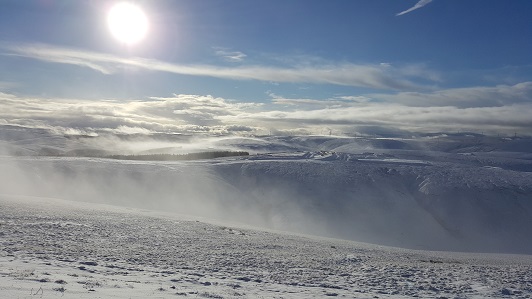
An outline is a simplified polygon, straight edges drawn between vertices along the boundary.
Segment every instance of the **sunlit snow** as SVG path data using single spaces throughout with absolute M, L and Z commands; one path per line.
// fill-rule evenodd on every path
M 0 163 L 0 293 L 6 298 L 56 298 L 173 298 L 177 297 L 222 298 L 309 298 L 334 297 L 359 298 L 532 298 L 532 140 L 525 138 L 504 138 L 469 136 L 447 136 L 436 138 L 388 139 L 323 136 L 179 139 L 158 140 L 152 149 L 135 149 L 135 137 L 116 139 L 112 147 L 97 147 L 110 141 L 96 138 L 70 138 L 33 131 L 22 132 L 4 127 Z M 101 156 L 81 157 L 79 153 L 89 154 L 122 151 L 126 148 L 133 154 L 186 150 L 190 152 L 210 149 L 250 151 L 250 156 L 174 162 L 112 160 Z M 64 155 L 75 150 L 78 155 Z

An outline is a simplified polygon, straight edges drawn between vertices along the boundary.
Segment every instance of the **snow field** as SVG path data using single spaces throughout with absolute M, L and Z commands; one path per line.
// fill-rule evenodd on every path
M 532 243 L 532 139 L 496 138 L 466 135 L 411 139 L 370 138 L 344 138 L 324 136 L 271 136 L 248 138 L 160 138 L 150 143 L 150 136 L 79 138 L 52 135 L 48 132 L 4 128 L 0 137 L 0 208 L 0 298 L 329 298 L 532 298 Z M 80 157 L 42 157 L 41 153 L 103 153 L 127 150 L 137 154 L 182 151 L 200 151 L 205 148 L 221 150 L 250 150 L 252 156 L 185 162 L 127 161 Z M 492 253 L 459 253 L 455 251 Z
M 462 253 L 418 251 L 284 233 L 269 232 L 235 226 L 227 226 L 146 211 L 41 198 L 2 196 L 0 200 L 0 292 L 4 298 L 178 298 L 182 297 L 203 298 L 324 298 L 328 297 L 363 298 L 532 298 L 532 257 L 527 255 L 470 254 Z

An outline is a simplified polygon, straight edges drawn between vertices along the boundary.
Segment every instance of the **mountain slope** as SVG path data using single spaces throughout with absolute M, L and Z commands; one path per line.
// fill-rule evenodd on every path
M 461 159 L 454 161 L 404 159 L 382 154 L 345 154 L 326 152 L 296 152 L 292 153 L 256 155 L 248 157 L 186 162 L 149 162 L 80 158 L 5 158 L 0 160 L 2 175 L 0 186 L 2 193 L 51 197 L 161 210 L 209 217 L 215 219 L 228 219 L 258 226 L 389 245 L 421 249 L 532 253 L 532 173 L 466 163 Z

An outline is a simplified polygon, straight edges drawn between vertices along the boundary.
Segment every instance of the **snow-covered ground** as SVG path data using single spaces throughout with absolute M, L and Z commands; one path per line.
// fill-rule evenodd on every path
M 374 153 L 365 152 L 357 154 L 320 151 L 261 154 L 245 157 L 183 162 L 125 161 L 96 158 L 16 157 L 0 157 L 1 178 L 0 188 L 4 194 L 59 198 L 84 202 L 92 202 L 194 215 L 213 219 L 230 220 L 260 227 L 416 249 L 518 253 L 532 254 L 532 172 L 513 170 L 505 158 L 489 158 L 457 154 L 428 157 L 426 153 L 417 155 L 402 152 Z
M 45 131 L 2 126 L 0 130 L 0 298 L 66 297 L 71 298 L 132 298 L 189 296 L 202 298 L 315 298 L 331 296 L 354 298 L 532 298 L 532 139 L 483 137 L 478 135 L 436 136 L 408 139 L 319 136 L 289 136 L 195 138 L 191 136 L 128 136 L 74 137 L 57 136 Z M 89 157 L 67 157 L 72 154 L 147 153 L 184 153 L 204 150 L 246 150 L 251 156 L 180 162 L 126 161 Z
M 474 254 L 407 250 L 346 241 L 260 230 L 193 219 L 166 213 L 40 198 L 0 196 L 0 293 L 3 298 L 212 298 L 324 298 L 328 297 L 363 298 L 532 298 L 532 255 L 518 255 Z

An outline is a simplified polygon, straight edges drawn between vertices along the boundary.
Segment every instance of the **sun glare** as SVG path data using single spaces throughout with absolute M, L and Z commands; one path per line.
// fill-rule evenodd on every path
M 109 12 L 107 20 L 109 28 L 113 36 L 118 40 L 126 44 L 134 44 L 142 40 L 145 36 L 148 30 L 148 20 L 144 12 L 137 6 L 131 3 L 126 2 L 122 2 L 113 6 Z

